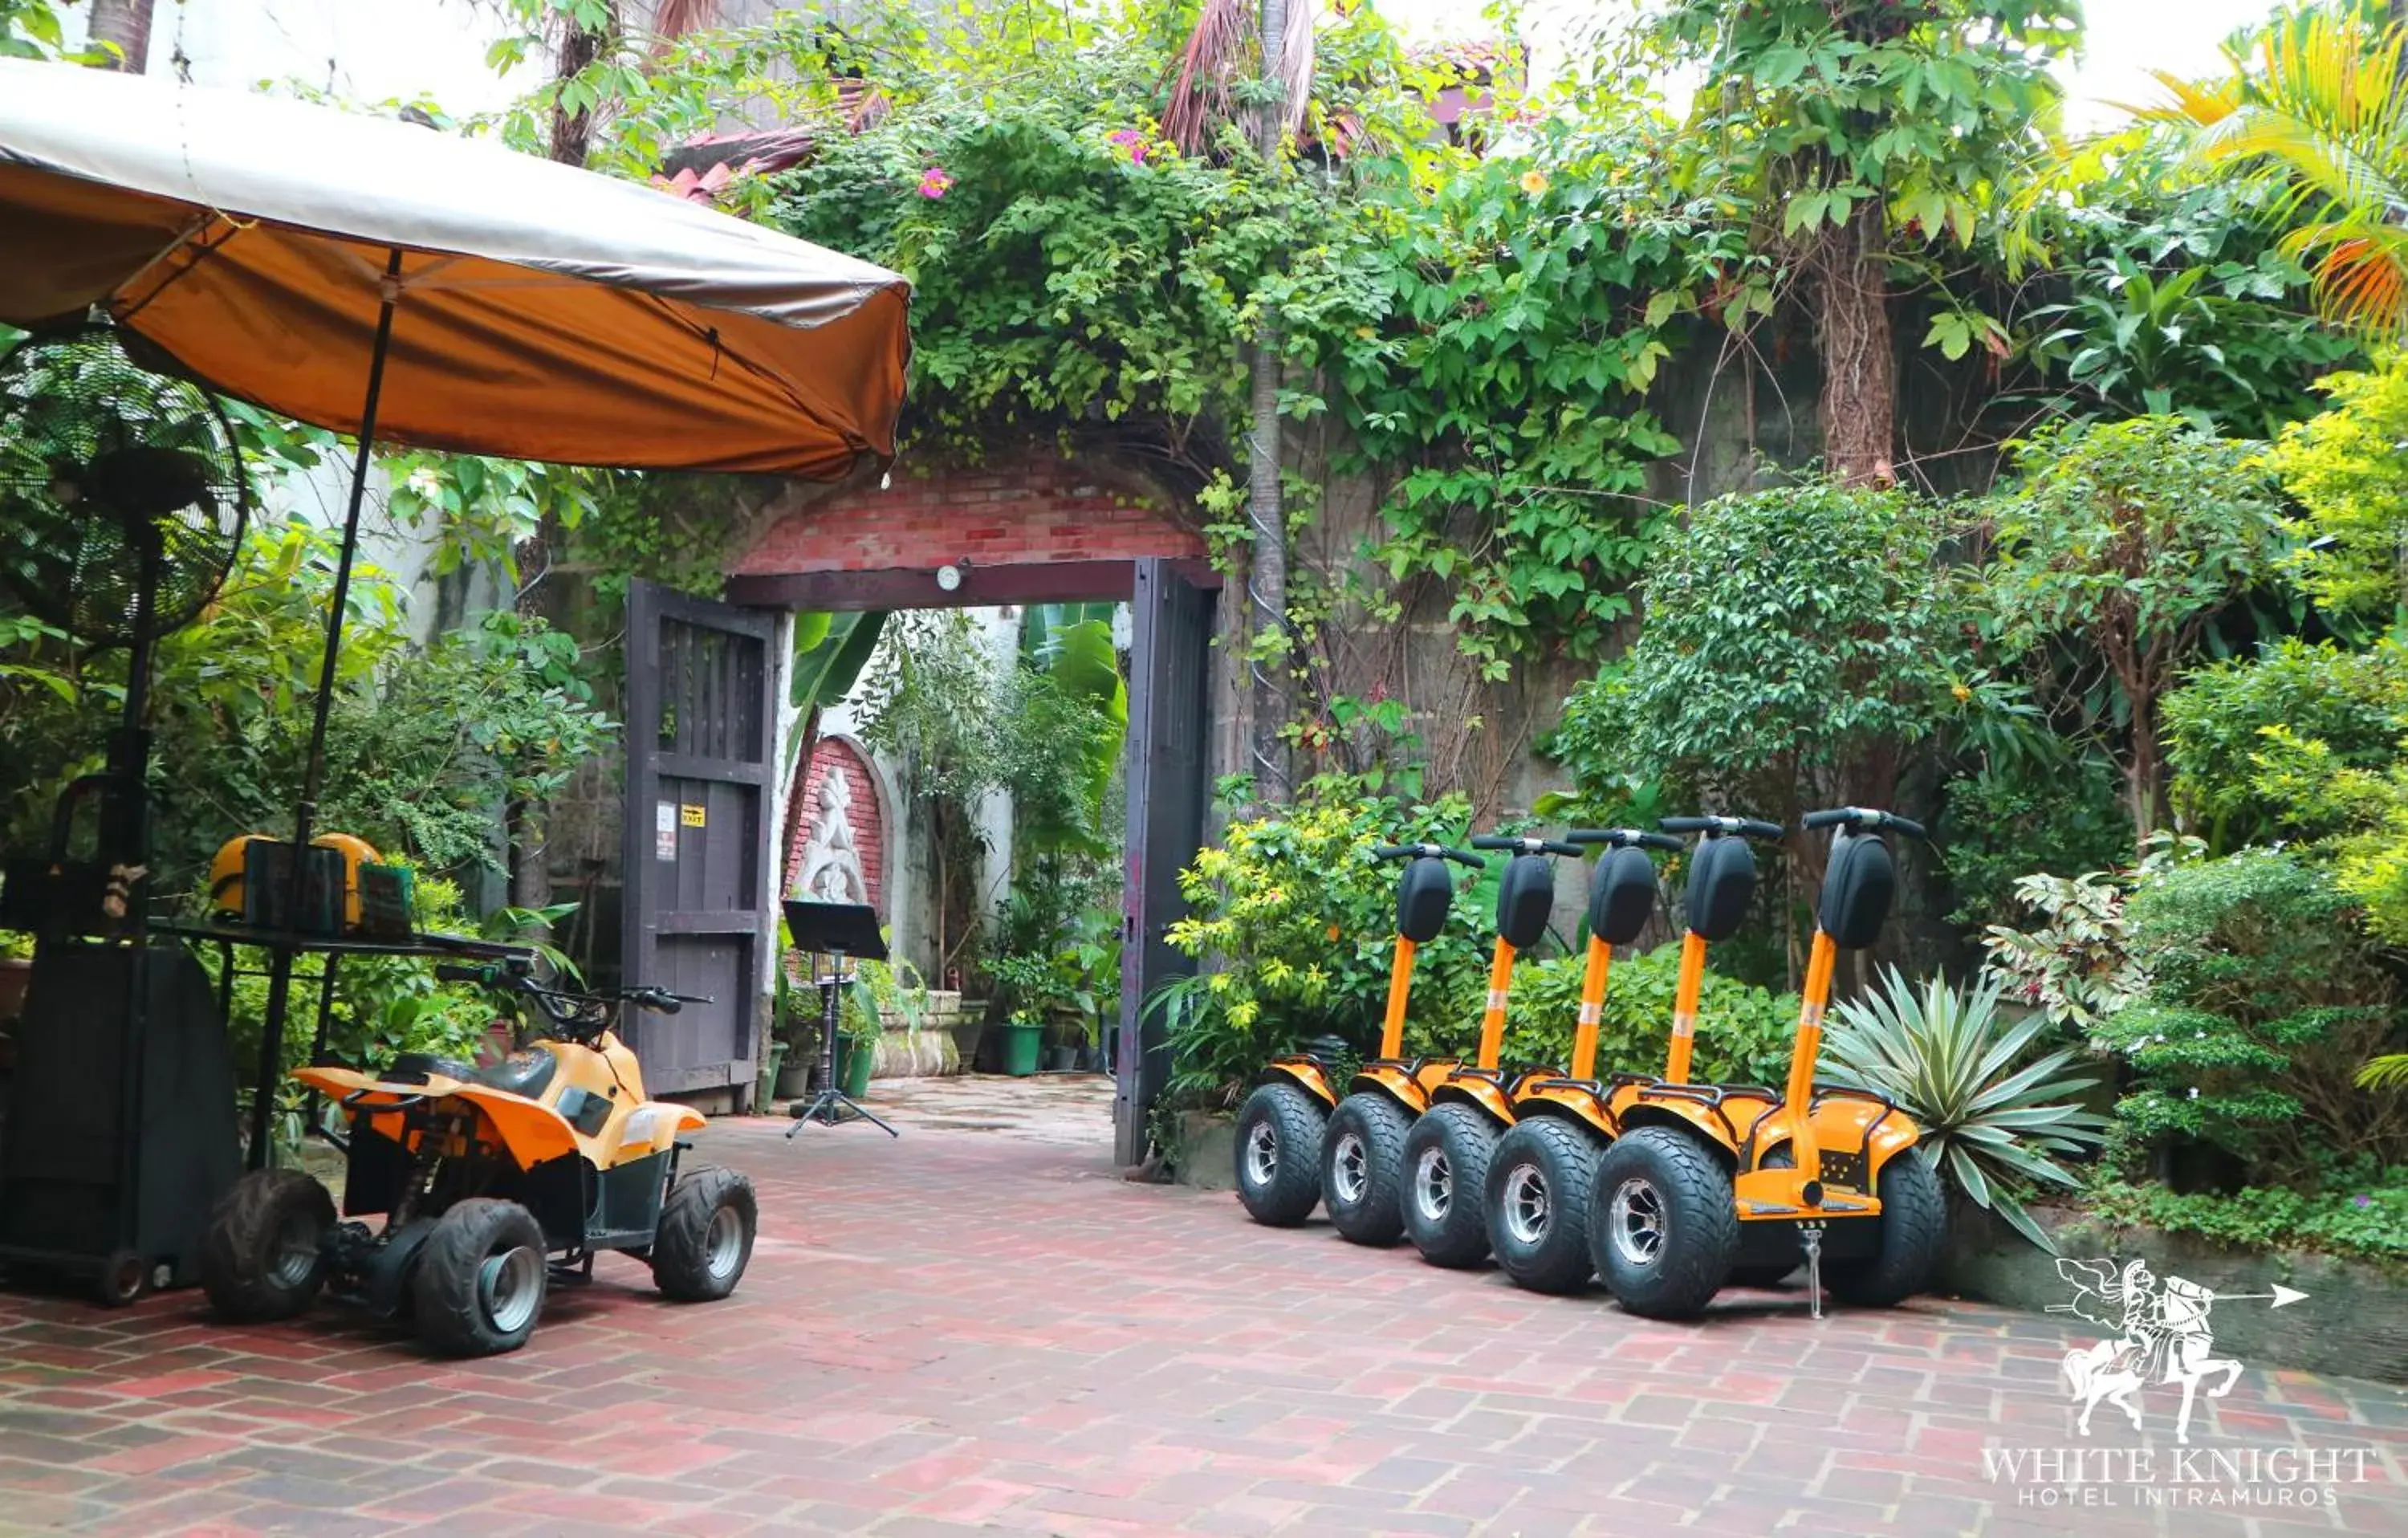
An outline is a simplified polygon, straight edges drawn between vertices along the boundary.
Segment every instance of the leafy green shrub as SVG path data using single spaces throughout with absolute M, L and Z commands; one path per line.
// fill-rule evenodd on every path
M 1948 920 L 1976 932 L 2018 917 L 2027 901 L 2018 892 L 2019 882 L 2031 871 L 2096 870 L 2127 860 L 2131 851 L 2130 824 L 2122 809 L 2113 766 L 2097 754 L 2069 754 L 2029 768 L 1991 764 L 1947 783 L 1945 810 L 1934 833 L 1942 852 L 1944 877 L 1956 904 Z
M 1734 808 L 1778 820 L 1853 795 L 1879 802 L 1895 787 L 1864 781 L 1878 760 L 1894 773 L 1899 748 L 1926 737 L 1951 709 L 1965 671 L 1959 626 L 1940 557 L 1942 520 L 1934 508 L 1903 493 L 1849 488 L 1818 480 L 1716 500 L 1692 511 L 1687 527 L 1655 555 L 1644 584 L 1645 624 L 1625 662 L 1574 691 L 1551 749 L 1587 794 L 1638 779 L 1718 787 Z
M 2338 771 L 2381 771 L 2395 762 L 2408 727 L 2408 646 L 2387 638 L 2367 651 L 2356 652 L 2292 638 L 2266 647 L 2256 658 L 2228 660 L 2199 669 L 2164 701 L 2176 810 L 2210 830 L 2212 845 L 2222 848 L 2279 835 L 2316 837 L 2341 830 L 2346 812 L 2329 798 L 2314 794 L 2322 780 Z M 2287 772 L 2304 767 L 2298 747 L 2320 742 L 2318 783 Z
M 2407 597 L 2400 563 L 2401 539 L 2408 533 L 2408 354 L 2395 356 L 2381 369 L 2331 374 L 2319 383 L 2333 402 L 2327 410 L 2281 433 L 2269 454 L 2271 465 L 2304 512 L 2298 562 L 2302 584 L 2319 604 L 2339 612 L 2386 618 Z
M 2141 884 L 2128 907 L 2132 948 L 2152 980 L 2145 999 L 2104 1021 L 2099 1034 L 2128 1058 L 2137 1086 L 2118 1103 L 2119 1140 L 2128 1150 L 2178 1136 L 2200 1140 L 2235 1157 L 2253 1184 L 2297 1180 L 2329 1154 L 2408 1163 L 2408 1106 L 2394 1095 L 2364 1093 L 2352 1083 L 2360 1064 L 2401 1040 L 2398 985 L 2360 928 L 2357 903 L 2325 870 L 2286 852 L 2250 851 L 2162 870 Z
M 2408 1263 L 2408 1169 L 2392 1168 L 2359 1189 L 2346 1187 L 2305 1192 L 2281 1186 L 2254 1187 L 2229 1193 L 2176 1193 L 2159 1186 L 2107 1182 L 2090 1190 L 2085 1202 L 2094 1218 L 2115 1227 L 2148 1226 L 2169 1232 L 2193 1234 L 2229 1247 L 2257 1250 L 2305 1250 L 2397 1263 Z
M 2074 1187 L 2078 1180 L 2051 1156 L 2078 1155 L 2100 1145 L 2106 1119 L 2067 1100 L 2100 1081 L 2070 1071 L 2075 1054 L 2064 1048 L 2032 1058 L 2030 1049 L 2050 1022 L 2041 1014 L 2013 1025 L 2000 1018 L 1996 983 L 1961 990 L 1936 974 L 1917 989 L 1895 968 L 1887 968 L 1870 993 L 1840 1004 L 1823 1043 L 1830 1080 L 1885 1094 L 1917 1123 L 1933 1165 L 1976 1204 L 1995 1212 L 2038 1246 L 2054 1252 L 2056 1246 L 2024 1210 L 2014 1191 L 2026 1184 Z
M 1285 815 L 1234 823 L 1179 876 L 1190 913 L 1168 929 L 1168 943 L 1206 965 L 1203 976 L 1148 1002 L 1164 1014 L 1174 1056 L 1174 1088 L 1207 1097 L 1247 1082 L 1268 1057 L 1321 1035 L 1337 1035 L 1359 1048 L 1375 1043 L 1387 992 L 1399 864 L 1376 860 L 1370 851 L 1379 844 L 1429 841 L 1460 844 L 1469 819 L 1469 805 L 1459 796 L 1424 806 L 1368 793 L 1360 780 L 1333 776 L 1308 782 Z M 1410 1017 L 1452 1027 L 1484 989 L 1487 926 L 1495 887 L 1493 875 L 1458 888 L 1448 927 L 1419 952 Z
M 1781 995 L 1710 970 L 1701 993 L 1691 1074 L 1697 1082 L 1776 1084 L 1784 1073 L 1798 1013 L 1796 995 Z M 1597 1071 L 1661 1073 L 1667 1056 L 1681 946 L 1676 942 L 1614 961 L 1599 1025 Z M 1569 1063 L 1586 958 L 1577 952 L 1518 965 L 1510 999 L 1500 1060 L 1506 1067 L 1563 1067 Z M 1457 1019 L 1433 1019 L 1418 1011 L 1407 1034 L 1407 1052 L 1467 1056 L 1475 1045 L 1481 999 L 1474 997 Z
M 2162 697 L 2206 647 L 2217 615 L 2275 570 L 2284 541 L 2280 502 L 2252 444 L 2211 437 L 2178 416 L 2153 416 L 2105 424 L 2051 424 L 2014 447 L 2017 481 L 1985 499 L 1994 553 L 1982 573 L 1987 627 L 2010 654 L 2025 657 L 2055 719 L 2078 724 L 2083 740 L 2112 755 L 2122 771 L 2135 843 L 2162 826 L 2164 755 L 2159 715 Z

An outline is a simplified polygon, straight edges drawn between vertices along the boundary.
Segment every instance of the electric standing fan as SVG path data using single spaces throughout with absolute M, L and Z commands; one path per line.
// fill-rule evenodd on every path
M 46 915 L 46 925 L 115 929 L 122 916 L 140 928 L 139 871 L 150 858 L 146 782 L 149 741 L 143 726 L 153 644 L 160 636 L 194 621 L 216 596 L 236 556 L 250 509 L 250 489 L 230 422 L 210 394 L 188 381 L 137 367 L 109 330 L 96 327 L 24 340 L 0 360 L 0 580 L 24 610 L 91 651 L 128 648 L 127 678 L 119 726 L 108 741 L 106 770 L 75 782 L 60 802 L 48 861 L 20 863 L 10 871 L 5 910 Z M 96 791 L 102 804 L 96 861 L 68 877 L 65 844 L 77 799 Z M 25 891 L 64 880 L 68 890 Z M 26 881 L 37 862 L 50 879 Z M 108 912 L 93 913 L 95 895 Z

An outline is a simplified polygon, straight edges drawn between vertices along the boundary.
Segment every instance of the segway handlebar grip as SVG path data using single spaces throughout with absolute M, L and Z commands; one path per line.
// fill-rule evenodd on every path
M 1802 826 L 1810 830 L 1842 825 L 1890 828 L 1920 840 L 1928 840 L 1928 834 L 1924 826 L 1914 821 L 1885 811 L 1856 807 L 1843 807 L 1807 813 L 1801 820 Z
M 1412 857 L 1431 857 L 1446 859 L 1475 868 L 1483 867 L 1485 862 L 1477 855 L 1434 842 L 1376 846 L 1372 852 L 1376 859 L 1386 860 Z
M 1473 838 L 1470 845 L 1476 850 L 1513 851 L 1527 854 L 1547 854 L 1577 857 L 1582 852 L 1577 844 L 1557 841 L 1551 841 L 1532 835 L 1512 836 L 1488 835 Z
M 491 985 L 496 982 L 494 969 L 450 963 L 438 963 L 434 969 L 434 975 L 438 982 Z
M 1668 833 L 1709 831 L 1769 841 L 1781 839 L 1786 832 L 1780 825 L 1757 819 L 1730 816 L 1682 816 L 1660 819 L 1657 826 Z
M 1681 840 L 1665 833 L 1640 831 L 1632 841 L 1641 846 L 1677 853 L 1684 847 Z
M 1681 841 L 1667 834 L 1628 827 L 1572 830 L 1565 835 L 1567 841 L 1575 844 L 1603 843 L 1615 847 L 1634 846 L 1678 852 L 1683 846 Z

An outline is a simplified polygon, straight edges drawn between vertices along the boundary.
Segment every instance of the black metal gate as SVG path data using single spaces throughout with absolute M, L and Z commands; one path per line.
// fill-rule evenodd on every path
M 1194 963 L 1166 943 L 1165 932 L 1184 911 L 1176 876 L 1202 844 L 1209 787 L 1210 652 L 1215 595 L 1184 580 L 1173 560 L 1137 561 L 1133 597 L 1133 649 L 1126 776 L 1127 806 L 1122 992 L 1114 1120 L 1116 1157 L 1125 1166 L 1143 1158 L 1147 1146 L 1146 1116 L 1169 1077 L 1168 1054 L 1158 1021 L 1145 1017 L 1142 1001 L 1160 980 L 1194 971 Z
M 655 985 L 713 1000 L 669 1015 L 631 1012 L 626 1027 L 651 1094 L 687 1094 L 735 1086 L 740 1100 L 753 1081 L 761 989 L 760 949 L 767 915 L 775 725 L 774 615 L 685 596 L 639 581 L 631 582 L 626 605 L 627 719 L 621 971 L 626 985 Z

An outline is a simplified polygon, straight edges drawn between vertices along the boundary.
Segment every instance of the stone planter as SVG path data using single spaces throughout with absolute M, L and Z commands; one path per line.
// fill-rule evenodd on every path
M 2294 1369 L 2408 1385 L 2408 1287 L 2390 1271 L 2373 1263 L 2303 1252 L 2260 1252 L 2226 1248 L 2192 1234 L 2171 1234 L 2149 1229 L 2112 1229 L 2071 1210 L 2034 1209 L 2035 1217 L 2068 1257 L 2144 1260 L 2158 1276 L 2177 1275 L 2223 1294 L 2265 1293 L 2275 1281 L 2308 1293 L 2308 1300 L 2277 1311 L 2259 1301 L 2234 1301 L 2213 1310 L 2216 1355 L 2240 1359 L 2253 1369 Z M 1949 1246 L 1936 1288 L 2036 1314 L 2072 1301 L 2073 1291 L 2058 1273 L 2055 1259 L 1980 1209 L 1959 1200 L 1952 1211 Z M 2096 1337 L 2098 1330 L 2059 1314 L 2074 1336 Z
M 956 990 L 932 990 L 917 1028 L 913 1028 L 900 1011 L 882 1012 L 882 1035 L 877 1049 L 874 1078 L 935 1076 L 958 1071 L 959 1056 L 952 1027 L 961 1009 L 961 997 Z
M 1176 1183 L 1205 1191 L 1234 1190 L 1236 1143 L 1233 1113 L 1188 1112 L 1178 1114 L 1171 1126 L 1172 1144 L 1161 1151 Z

